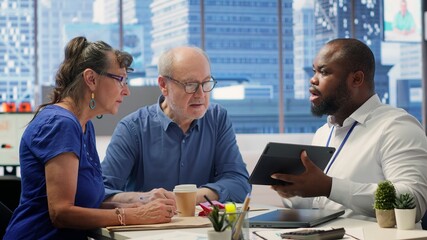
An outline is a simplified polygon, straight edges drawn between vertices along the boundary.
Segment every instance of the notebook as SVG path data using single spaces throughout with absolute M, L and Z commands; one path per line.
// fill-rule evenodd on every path
M 308 227 L 312 227 L 329 221 L 337 218 L 345 213 L 345 210 L 337 210 L 315 209 L 280 209 L 249 218 L 250 227 L 257 228 L 291 228 Z
M 288 183 L 271 178 L 272 173 L 279 173 L 292 174 L 296 175 L 302 173 L 305 169 L 301 161 L 300 156 L 302 151 L 306 150 L 308 156 L 312 162 L 322 170 L 325 168 L 335 151 L 335 148 L 331 147 L 308 145 L 294 144 L 269 142 L 266 146 L 255 167 L 250 176 L 249 181 L 251 184 L 270 185 L 284 185 Z

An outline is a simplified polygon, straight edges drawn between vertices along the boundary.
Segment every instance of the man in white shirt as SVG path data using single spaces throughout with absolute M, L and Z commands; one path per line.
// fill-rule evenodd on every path
M 287 207 L 306 208 L 346 209 L 346 216 L 367 219 L 376 217 L 373 207 L 374 195 L 378 182 L 389 179 L 394 185 L 398 194 L 409 192 L 415 196 L 417 211 L 417 222 L 421 219 L 427 207 L 427 138 L 421 125 L 415 118 L 403 110 L 382 103 L 375 92 L 374 85 L 375 62 L 373 53 L 364 43 L 355 39 L 336 39 L 327 43 L 319 52 L 313 63 L 314 76 L 310 80 L 311 85 L 310 90 L 312 107 L 312 113 L 317 116 L 328 115 L 327 123 L 317 130 L 313 139 L 313 145 L 331 146 L 337 149 L 324 171 L 320 169 L 310 161 L 305 152 L 301 153 L 301 159 L 306 168 L 305 172 L 300 175 L 275 174 L 271 177 L 292 183 L 290 185 L 278 186 L 272 186 L 284 199 L 284 203 Z

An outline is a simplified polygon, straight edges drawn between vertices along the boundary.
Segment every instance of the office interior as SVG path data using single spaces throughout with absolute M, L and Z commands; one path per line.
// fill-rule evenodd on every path
M 290 105 L 297 105 L 308 106 L 304 97 L 299 100 L 290 101 L 288 105 L 283 104 L 285 96 L 279 96 L 283 93 L 279 93 L 267 101 L 263 99 L 247 101 L 247 104 L 270 104 L 274 106 L 272 120 L 260 118 L 250 110 L 244 114 L 237 111 L 242 106 L 236 105 L 236 100 L 213 99 L 212 101 L 229 106 L 230 113 L 236 113 L 235 120 L 239 121 L 237 133 L 237 141 L 249 173 L 252 171 L 263 149 L 268 142 L 282 142 L 310 144 L 315 127 L 323 123 L 324 119 L 312 120 L 311 131 L 304 130 L 300 132 L 294 130 L 302 127 L 286 128 L 286 121 L 298 122 L 298 114 L 294 114 Z M 52 87 L 41 84 L 42 79 L 38 79 L 34 89 L 39 94 L 31 104 L 25 101 L 19 102 L 9 101 L 1 97 L 0 120 L 0 139 L 7 139 L 7 142 L 1 142 L 0 155 L 0 200 L 12 210 L 17 206 L 20 191 L 19 174 L 19 138 L 27 123 L 32 117 L 32 112 L 36 107 L 37 103 L 45 102 Z M 101 161 L 105 155 L 105 151 L 115 126 L 121 118 L 143 106 L 155 103 L 160 95 L 158 87 L 153 83 L 141 86 L 131 86 L 132 93 L 123 103 L 117 115 L 106 115 L 101 119 L 94 119 L 93 121 L 97 135 L 97 146 Z M 415 93 L 422 99 L 416 102 L 415 107 L 419 115 L 419 119 L 427 132 L 427 107 L 426 103 L 427 69 L 427 39 L 426 22 L 427 2 L 420 0 L 420 40 L 416 43 L 421 45 L 421 66 L 418 73 L 421 77 L 419 81 L 414 83 L 410 78 L 400 82 L 396 91 L 400 89 L 408 89 L 407 92 L 397 94 L 409 100 L 414 93 L 409 90 L 415 87 L 422 90 Z M 267 186 L 253 186 L 253 202 L 267 204 L 278 207 L 283 206 L 280 197 Z M 259 119 L 271 122 L 276 127 L 269 127 L 264 133 L 262 130 L 250 131 L 251 127 L 244 128 L 252 122 L 259 121 Z M 210 53 L 209 34 L 203 35 L 203 31 L 200 36 L 201 40 L 194 41 Z M 276 0 L 278 1 L 262 1 L 262 3 L 282 5 L 287 4 L 296 4 L 297 1 Z M 246 79 L 242 80 L 234 73 L 230 81 L 223 81 L 228 84 L 240 83 L 250 81 Z M 147 77 L 150 73 L 155 77 L 156 70 L 147 65 L 146 71 Z M 314 4 L 321 6 L 329 1 L 312 0 Z M 346 3 L 354 7 L 360 1 L 352 0 Z M 275 81 L 285 81 L 283 71 Z M 282 51 L 276 59 L 283 61 L 287 56 L 280 56 Z M 377 3 L 382 6 L 388 0 L 381 0 Z M 415 108 L 409 104 L 402 104 L 410 109 Z M 208 1 L 201 0 L 199 8 Z M 304 76 L 309 76 L 311 69 L 309 65 L 308 73 Z M 260 92 L 263 88 L 253 88 Z M 354 8 L 349 8 L 353 10 L 352 15 L 356 14 Z M 384 42 L 382 34 L 379 41 Z M 347 36 L 351 37 L 353 33 L 349 32 Z M 151 47 L 145 43 L 144 48 Z M 262 109 L 264 105 L 260 105 L 258 109 Z M 288 40 L 280 38 L 281 42 Z M 212 54 L 215 55 L 215 51 L 211 50 Z M 392 104 L 389 99 L 384 99 Z M 40 4 L 38 0 L 33 2 Z M 143 3 L 149 8 L 149 4 Z M 232 3 L 237 1 L 227 1 Z M 124 20 L 119 18 L 119 22 Z

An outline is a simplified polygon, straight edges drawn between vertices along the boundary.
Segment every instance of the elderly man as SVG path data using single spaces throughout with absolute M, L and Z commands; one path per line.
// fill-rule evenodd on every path
M 158 84 L 162 94 L 156 104 L 142 108 L 124 118 L 115 129 L 102 166 L 106 191 L 106 200 L 117 202 L 144 202 L 157 198 L 175 198 L 170 191 L 178 184 L 194 184 L 198 185 L 197 202 L 205 202 L 204 194 L 212 200 L 242 202 L 251 189 L 248 179 L 248 173 L 236 143 L 235 134 L 225 109 L 216 104 L 210 104 L 210 91 L 215 87 L 216 81 L 211 75 L 209 58 L 201 49 L 194 47 L 177 47 L 167 51 L 160 56 L 158 64 Z

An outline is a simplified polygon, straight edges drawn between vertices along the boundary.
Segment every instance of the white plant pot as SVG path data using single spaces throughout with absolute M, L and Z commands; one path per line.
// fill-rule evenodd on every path
M 413 229 L 415 228 L 416 208 L 412 209 L 395 209 L 395 213 L 396 223 L 397 229 L 402 230 L 408 230 Z
M 226 229 L 225 231 L 221 232 L 217 232 L 213 229 L 209 229 L 207 233 L 208 235 L 208 240 L 227 240 L 231 239 L 232 233 L 231 229 Z

